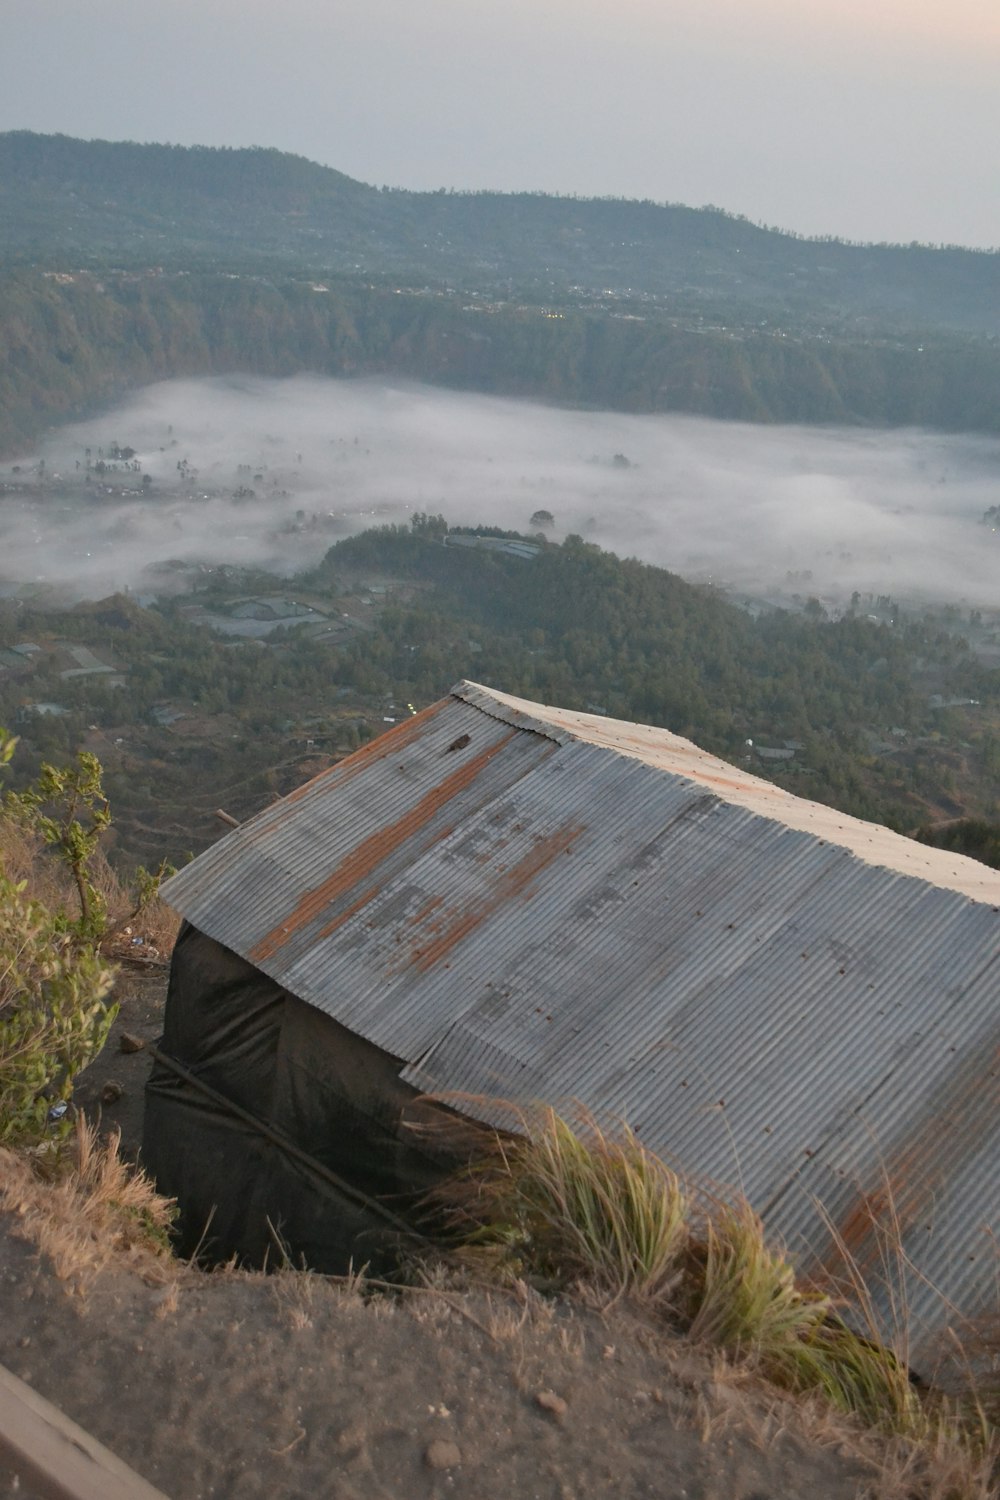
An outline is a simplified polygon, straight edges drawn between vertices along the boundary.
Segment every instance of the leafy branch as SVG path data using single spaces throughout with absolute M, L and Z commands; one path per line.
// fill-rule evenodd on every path
M 107 903 L 93 880 L 93 860 L 103 835 L 111 824 L 111 811 L 102 785 L 103 767 L 91 752 L 80 751 L 74 764 L 60 769 L 44 762 L 35 782 L 23 791 L 8 793 L 5 802 L 9 811 L 53 849 L 69 870 L 76 889 L 80 908 L 79 917 L 69 925 L 79 937 L 98 942 L 107 930 Z M 15 742 L 5 735 L 4 746 L 5 758 L 0 764 L 8 764 Z

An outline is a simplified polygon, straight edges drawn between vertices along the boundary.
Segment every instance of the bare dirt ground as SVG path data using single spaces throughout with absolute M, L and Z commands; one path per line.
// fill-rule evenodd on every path
M 75 1294 L 18 1234 L 15 1220 L 0 1239 L 0 1359 L 174 1500 L 328 1497 L 332 1500 L 507 1500 L 512 1497 L 564 1500 L 655 1496 L 662 1500 L 790 1500 L 809 1495 L 845 1500 L 865 1492 L 874 1469 L 851 1453 L 844 1434 L 730 1375 L 717 1380 L 712 1363 L 624 1312 L 604 1316 L 567 1303 L 475 1293 L 416 1291 L 400 1299 L 373 1297 L 298 1272 L 266 1277 L 185 1272 L 166 1285 L 149 1285 L 140 1272 L 119 1265 L 104 1270 L 83 1295 Z M 8 1476 L 6 1495 L 31 1494 Z
M 881 1471 L 886 1447 L 860 1440 L 847 1425 L 775 1394 L 624 1308 L 603 1312 L 522 1289 L 509 1293 L 430 1286 L 395 1296 L 290 1271 L 267 1277 L 230 1271 L 208 1275 L 181 1264 L 119 1254 L 101 1268 L 79 1273 L 41 1253 L 29 1234 L 29 1209 L 24 1198 L 0 1219 L 0 1360 L 174 1500 L 445 1500 L 598 1500 L 654 1496 L 661 1500 L 850 1500 L 865 1494 L 907 1494 Z M 159 1034 L 164 972 L 138 969 L 120 980 L 123 1008 L 109 1047 L 81 1083 L 79 1098 L 93 1108 L 111 1082 L 123 1091 L 103 1107 L 104 1123 L 123 1125 L 128 1150 L 136 1145 L 149 1052 L 119 1050 L 122 1032 L 147 1043 Z M 28 1482 L 0 1468 L 0 1496 L 34 1497 Z
M 78 1078 L 74 1103 L 93 1120 L 99 1120 L 103 1131 L 121 1130 L 121 1155 L 132 1162 L 140 1156 L 144 1110 L 144 1090 L 152 1062 L 147 1047 L 156 1042 L 162 1033 L 168 969 L 166 963 L 141 961 L 121 963 L 113 995 L 120 1008 L 104 1050 Z

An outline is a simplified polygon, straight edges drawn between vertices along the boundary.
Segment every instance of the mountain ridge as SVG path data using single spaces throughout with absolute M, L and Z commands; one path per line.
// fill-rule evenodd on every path
M 562 301 L 613 301 L 702 310 L 736 326 L 770 326 L 783 319 L 795 330 L 862 333 L 878 327 L 927 327 L 1000 337 L 1000 252 L 950 246 L 863 245 L 766 228 L 723 210 L 637 200 L 483 191 L 418 191 L 370 186 L 327 166 L 269 147 L 214 147 L 102 141 L 16 131 L 0 134 L 0 258 L 53 263 L 69 253 L 122 265 L 239 255 L 245 261 L 364 275 L 406 275 L 479 292 Z

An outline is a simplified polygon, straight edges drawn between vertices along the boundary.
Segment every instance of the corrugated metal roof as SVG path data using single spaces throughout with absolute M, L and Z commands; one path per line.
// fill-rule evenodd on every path
M 648 1144 L 695 1172 L 739 1185 L 803 1258 L 837 1266 L 826 1215 L 862 1262 L 876 1254 L 867 1224 L 892 1202 L 904 1239 L 916 1336 L 979 1307 L 996 1289 L 995 1247 L 982 1226 L 999 1226 L 1000 1188 L 994 1171 L 1000 1134 L 1000 873 L 793 796 L 663 730 L 545 707 L 462 682 L 447 699 L 409 720 L 232 833 L 167 883 L 166 897 L 204 932 L 250 959 L 287 988 L 400 1059 L 402 1077 L 424 1089 L 529 1101 L 578 1099 L 599 1114 L 623 1114 Z M 468 1110 L 491 1118 L 487 1101 Z

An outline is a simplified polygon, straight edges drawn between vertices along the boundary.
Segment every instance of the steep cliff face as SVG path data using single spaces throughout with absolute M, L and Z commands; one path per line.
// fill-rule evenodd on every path
M 569 309 L 555 316 L 543 307 L 469 304 L 458 297 L 343 281 L 214 272 L 60 272 L 18 268 L 0 278 L 0 454 L 13 455 L 30 445 L 44 428 L 148 382 L 177 376 L 240 372 L 280 376 L 309 371 L 345 376 L 388 372 L 452 386 L 568 404 L 640 412 L 675 411 L 747 421 L 922 425 L 949 430 L 1000 432 L 1000 348 L 991 342 L 949 338 L 923 344 L 792 341 L 775 334 L 700 333 L 662 321 L 629 320 Z

